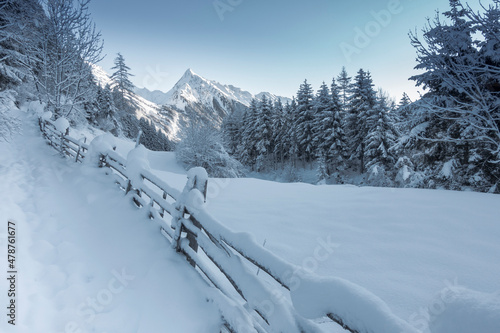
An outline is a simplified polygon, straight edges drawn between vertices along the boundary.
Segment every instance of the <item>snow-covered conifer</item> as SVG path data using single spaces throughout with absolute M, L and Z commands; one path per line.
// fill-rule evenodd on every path
M 300 157 L 306 162 L 310 162 L 314 157 L 315 148 L 313 142 L 314 138 L 313 129 L 314 114 L 313 105 L 313 91 L 311 85 L 305 80 L 303 84 L 302 83 L 297 94 L 296 126 L 296 134 Z

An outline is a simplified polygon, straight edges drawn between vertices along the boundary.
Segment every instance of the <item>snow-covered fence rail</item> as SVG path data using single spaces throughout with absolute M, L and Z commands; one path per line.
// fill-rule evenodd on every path
M 212 298 L 219 306 L 226 331 L 239 333 L 258 332 L 284 332 L 288 333 L 321 332 L 316 320 L 323 318 L 329 318 L 352 333 L 418 333 L 408 323 L 395 316 L 383 301 L 365 289 L 340 278 L 319 278 L 278 257 L 253 240 L 249 234 L 231 231 L 206 211 L 204 205 L 209 180 L 204 169 L 195 167 L 188 172 L 188 181 L 182 192 L 172 187 L 149 170 L 146 150 L 142 145 L 133 149 L 126 158 L 119 155 L 112 146 L 97 138 L 89 145 L 69 137 L 65 121 L 53 122 L 49 119 L 40 118 L 40 129 L 50 145 L 76 161 L 94 158 L 99 166 L 107 169 L 108 173 L 137 206 L 145 210 L 148 217 L 160 225 L 160 231 L 178 252 L 183 253 L 187 260 L 213 288 Z M 93 156 L 94 142 L 100 140 L 98 156 Z M 259 270 L 266 273 L 258 275 Z
M 39 124 L 42 134 L 49 144 L 64 155 L 74 158 L 75 162 L 82 162 L 89 147 L 84 141 L 78 140 L 69 136 L 69 123 L 60 120 L 59 123 L 51 121 L 50 119 L 40 118 L 39 120 Z

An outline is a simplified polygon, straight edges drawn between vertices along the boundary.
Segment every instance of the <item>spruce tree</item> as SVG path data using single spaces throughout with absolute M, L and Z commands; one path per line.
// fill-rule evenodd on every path
M 291 167 L 295 167 L 297 160 L 299 157 L 299 147 L 297 130 L 298 107 L 295 98 L 292 98 L 292 102 L 290 104 L 288 109 L 286 109 L 287 118 L 286 133 L 286 141 L 285 145 L 288 149 L 286 150 Z
M 346 125 L 347 134 L 350 139 L 349 146 L 350 160 L 358 162 L 360 172 L 364 174 L 365 166 L 364 160 L 365 150 L 365 139 L 368 133 L 369 128 L 368 127 L 367 118 L 371 113 L 376 103 L 376 93 L 373 88 L 373 84 L 370 73 L 360 69 L 355 78 L 352 88 L 352 93 L 349 104 Z
M 127 105 L 126 100 L 126 95 L 132 92 L 134 88 L 134 84 L 130 81 L 129 77 L 134 76 L 129 72 L 130 68 L 125 64 L 125 60 L 122 54 L 118 53 L 114 61 L 115 66 L 111 69 L 116 71 L 110 76 L 114 80 L 115 84 L 114 88 L 117 93 L 118 97 L 118 103 L 121 108 L 126 108 Z
M 301 86 L 297 94 L 297 109 L 296 114 L 297 118 L 295 119 L 296 123 L 296 135 L 300 157 L 306 162 L 310 162 L 314 157 L 315 148 L 313 142 L 314 137 L 313 130 L 314 115 L 313 104 L 313 92 L 310 84 L 305 80 Z
M 231 156 L 237 153 L 238 144 L 241 140 L 242 125 L 242 115 L 238 112 L 234 111 L 223 118 L 222 129 L 222 135 L 223 143 L 227 151 Z
M 345 125 L 343 107 L 341 101 L 339 88 L 333 78 L 331 86 L 331 92 L 333 117 L 331 125 L 327 131 L 326 139 L 328 150 L 326 150 L 326 155 L 328 165 L 332 166 L 336 170 L 344 170 L 348 159 L 349 158 L 347 140 L 344 129 Z
M 366 119 L 368 130 L 368 132 L 364 141 L 365 146 L 364 159 L 365 165 L 368 170 L 374 167 L 381 167 L 383 171 L 393 169 L 396 159 L 392 151 L 392 149 L 395 144 L 397 136 L 390 113 L 389 103 L 386 97 L 381 94 L 379 94 L 375 107 L 371 110 Z
M 350 78 L 344 66 L 342 70 L 337 79 L 338 83 L 339 91 L 339 95 L 342 107 L 342 110 L 346 110 L 349 102 L 349 98 L 351 89 L 351 76 Z
M 257 116 L 255 119 L 254 127 L 255 129 L 254 135 L 254 139 L 256 150 L 256 167 L 257 171 L 261 171 L 265 165 L 266 161 L 270 160 L 270 155 L 272 151 L 272 140 L 273 136 L 272 121 L 272 106 L 264 94 L 258 106 Z
M 285 146 L 287 126 L 287 118 L 286 109 L 289 108 L 289 104 L 284 106 L 279 98 L 274 104 L 272 120 L 273 136 L 273 154 L 277 162 L 283 164 L 286 153 L 286 146 Z
M 104 88 L 100 89 L 97 98 L 97 104 L 98 112 L 96 116 L 96 120 L 99 127 L 105 131 L 109 131 L 115 135 L 117 135 L 119 131 L 119 127 L 117 119 L 117 110 L 113 100 L 110 86 L 106 85 Z
M 246 111 L 243 116 L 243 120 L 241 132 L 241 140 L 239 144 L 237 149 L 238 153 L 238 160 L 243 164 L 249 166 L 253 168 L 255 164 L 257 155 L 257 150 L 254 138 L 255 138 L 255 130 L 256 132 L 255 124 L 257 123 L 258 113 L 258 109 L 257 100 L 252 99 L 250 106 Z
M 315 144 L 317 147 L 316 155 L 324 160 L 328 175 L 336 171 L 343 170 L 345 166 L 348 157 L 346 140 L 343 127 L 342 108 L 339 93 L 339 88 L 333 78 L 330 90 L 325 83 L 322 84 L 315 100 L 315 125 Z

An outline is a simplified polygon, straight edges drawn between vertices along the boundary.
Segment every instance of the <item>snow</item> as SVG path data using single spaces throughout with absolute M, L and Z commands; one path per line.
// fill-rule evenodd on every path
M 444 163 L 442 168 L 440 172 L 440 175 L 445 178 L 449 178 L 453 175 L 453 171 L 455 164 L 455 160 L 452 159 Z
M 156 124 L 171 140 L 175 140 L 177 138 L 179 130 L 179 124 L 180 116 L 176 111 L 172 111 L 173 122 L 164 118 L 160 112 L 160 106 L 157 104 L 142 97 L 138 94 L 134 93 L 127 93 L 126 98 L 132 102 L 136 109 L 136 114 L 137 118 L 145 118 Z M 91 68 L 94 76 L 98 84 L 103 87 L 109 84 L 112 88 L 116 84 L 104 70 L 99 66 L 91 63 Z
M 186 333 L 219 332 L 220 320 L 219 310 L 213 302 L 207 302 L 207 285 L 180 255 L 174 252 L 158 231 L 158 227 L 145 216 L 144 212 L 133 207 L 102 169 L 79 164 L 60 158 L 41 137 L 34 118 L 18 112 L 24 124 L 23 135 L 16 134 L 10 143 L 0 142 L 0 221 L 0 246 L 6 250 L 7 220 L 17 221 L 17 262 L 18 266 L 16 326 L 8 325 L 5 319 L 0 322 L 0 333 L 36 332 L 118 332 L 122 333 L 181 332 Z M 0 280 L 0 304 L 7 304 L 7 279 Z
M 162 104 L 172 105 L 181 110 L 185 110 L 187 104 L 186 102 L 203 104 L 210 108 L 213 107 L 213 100 L 216 99 L 223 108 L 228 101 L 236 101 L 248 107 L 253 98 L 260 99 L 265 95 L 269 99 L 273 101 L 281 100 L 283 104 L 292 101 L 288 98 L 279 96 L 266 92 L 262 92 L 256 95 L 231 85 L 225 85 L 215 81 L 206 79 L 189 69 L 188 69 L 170 91 L 162 95 L 157 92 L 152 93 L 146 90 L 137 90 L 137 92 L 146 98 L 150 98 L 154 97 L 154 102 L 161 101 Z
M 500 226 L 497 219 L 500 196 L 489 194 L 432 190 L 377 188 L 342 185 L 315 186 L 301 183 L 284 184 L 254 179 L 232 179 L 222 183 L 210 178 L 206 209 L 229 229 L 250 233 L 258 244 L 266 243 L 266 248 L 279 257 L 321 276 L 340 278 L 365 288 L 385 302 L 395 315 L 414 326 L 418 324 L 411 319 L 419 318 L 420 309 L 431 303 L 436 293 L 445 287 L 447 281 L 456 279 L 459 285 L 488 294 L 500 291 L 500 265 L 492 265 L 500 256 Z
M 131 181 L 133 186 L 136 188 L 140 188 L 142 183 L 142 170 L 150 171 L 150 167 L 148 159 L 148 151 L 143 145 L 139 145 L 128 153 L 127 158 L 126 170 L 127 176 Z
M 282 292 L 265 280 L 259 282 L 252 273 L 242 287 L 250 302 L 249 306 L 265 310 L 275 303 L 294 304 L 297 311 L 306 317 L 318 318 L 310 331 L 327 332 L 344 332 L 319 317 L 332 310 L 351 324 L 368 325 L 372 330 L 434 333 L 457 332 L 493 332 L 499 325 L 500 266 L 494 264 L 500 256 L 500 226 L 497 219 L 500 196 L 484 193 L 323 185 L 317 186 L 302 183 L 284 184 L 254 179 L 209 179 L 206 204 L 201 204 L 200 191 L 190 191 L 184 199 L 187 206 L 196 208 L 194 214 L 216 238 L 225 240 L 250 257 L 256 258 L 275 275 L 292 287 L 292 298 L 269 299 L 269 292 Z M 206 284 L 158 233 L 158 225 L 149 221 L 145 210 L 137 210 L 102 170 L 91 164 L 80 165 L 61 159 L 41 139 L 34 117 L 27 124 L 26 115 L 20 114 L 25 123 L 24 135 L 17 134 L 11 143 L 0 142 L 0 219 L 17 221 L 23 242 L 19 255 L 23 275 L 19 283 L 19 325 L 16 332 L 62 332 L 80 329 L 84 332 L 219 332 L 221 312 L 229 317 L 238 313 L 242 319 L 231 324 L 246 327 L 255 318 L 246 316 L 243 303 L 231 300 Z M 182 189 L 186 183 L 186 175 L 176 163 L 173 153 L 151 152 L 140 146 L 130 151 L 130 142 L 100 136 L 92 141 L 89 155 L 107 151 L 114 146 L 123 147 L 120 153 L 127 158 L 127 172 L 137 175 L 139 169 L 145 169 L 176 189 Z M 285 332 L 294 331 L 288 324 L 294 320 L 308 326 L 298 315 L 279 305 L 268 317 Z M 224 268 L 240 278 L 254 272 L 233 257 Z M 199 244 L 216 257 L 217 249 L 201 240 Z M 202 179 L 206 176 L 199 169 L 190 172 L 188 176 Z M 87 304 L 88 300 L 98 300 L 98 311 Z M 0 242 L 5 242 L 5 229 L 0 229 Z M 13 328 L 1 326 L 0 331 L 14 332 Z
M 402 179 L 405 181 L 411 176 L 411 172 L 408 167 L 409 166 L 404 165 L 402 169 Z
M 296 309 L 307 318 L 320 318 L 329 313 L 335 314 L 341 318 L 346 325 L 361 332 L 410 333 L 418 333 L 417 329 L 411 326 L 393 314 L 387 305 L 382 301 L 362 288 L 346 280 L 336 278 L 322 279 L 307 277 L 301 277 L 297 287 L 292 292 L 292 299 Z
M 197 188 L 202 193 L 204 192 L 205 188 L 205 184 L 206 184 L 208 180 L 208 176 L 207 172 L 204 168 L 200 167 L 195 167 L 188 170 L 187 175 L 188 181 L 186 186 L 192 188 Z
M 112 134 L 107 133 L 102 135 L 96 136 L 91 142 L 84 161 L 87 165 L 97 166 L 99 162 L 101 154 L 106 154 L 108 151 L 113 150 L 116 145 L 116 139 Z
M 484 293 L 471 290 L 461 287 L 455 287 L 447 290 L 445 294 L 440 294 L 434 299 L 433 304 L 429 307 L 430 329 L 433 333 L 445 333 L 452 332 L 456 333 L 479 332 L 495 332 L 499 330 L 500 326 L 500 292 L 493 294 Z
M 28 110 L 34 114 L 42 116 L 42 119 L 46 120 L 48 119 L 43 118 L 44 111 L 45 107 L 45 104 L 38 101 L 32 101 L 28 103 Z M 50 119 L 52 115 L 52 112 L 49 118 Z
M 46 121 L 51 120 L 53 113 L 51 111 L 47 111 L 42 114 L 42 119 Z
M 54 123 L 56 130 L 64 134 L 66 132 L 70 125 L 68 120 L 67 119 L 63 117 L 59 117 Z

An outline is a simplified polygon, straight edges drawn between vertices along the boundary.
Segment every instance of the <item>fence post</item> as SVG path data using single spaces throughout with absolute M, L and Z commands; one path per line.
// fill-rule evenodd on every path
M 77 154 L 76 155 L 75 162 L 78 162 L 78 159 L 82 148 L 81 139 L 79 141 Z M 84 137 L 84 143 L 86 143 L 86 137 Z
M 196 253 L 198 249 L 198 245 L 196 235 L 183 226 L 182 221 L 186 213 L 190 213 L 186 209 L 185 202 L 187 195 L 193 190 L 199 191 L 203 196 L 204 201 L 206 202 L 206 198 L 208 183 L 208 178 L 206 172 L 203 168 L 193 168 L 188 171 L 188 180 L 183 190 L 182 194 L 178 200 L 175 207 L 176 213 L 174 213 L 172 221 L 175 226 L 175 235 L 174 244 L 176 251 L 181 252 L 181 248 L 180 245 L 182 232 L 186 232 L 186 238 L 189 242 L 189 247 Z M 201 229 L 201 226 L 198 221 L 190 216 L 190 220 L 196 227 Z M 188 262 L 194 267 L 196 267 L 196 263 L 188 257 Z
M 61 132 L 60 139 L 60 150 L 61 154 L 64 158 L 65 155 L 64 142 L 64 133 Z

